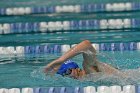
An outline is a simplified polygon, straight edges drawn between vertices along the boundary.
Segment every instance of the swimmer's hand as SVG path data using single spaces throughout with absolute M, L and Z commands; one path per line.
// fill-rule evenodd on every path
M 60 63 L 56 62 L 58 60 L 56 60 L 50 63 L 44 67 L 44 73 L 49 74 L 49 73 L 54 74 L 57 72 L 61 65 Z

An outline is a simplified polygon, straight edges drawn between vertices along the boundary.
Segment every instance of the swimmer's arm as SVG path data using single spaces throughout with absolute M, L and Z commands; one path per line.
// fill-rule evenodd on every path
M 61 61 L 57 59 L 55 60 L 54 61 L 50 63 L 45 66 L 44 71 L 45 72 L 47 73 L 49 71 L 53 71 L 53 73 L 57 71 L 60 67 L 61 65 Z
M 98 69 L 102 72 L 108 74 L 114 74 L 123 75 L 122 71 L 121 71 L 110 65 L 105 63 L 99 62 L 97 62 Z
M 90 42 L 87 40 L 86 40 L 82 42 L 72 48 L 62 56 L 59 58 L 50 63 L 45 67 L 46 71 L 49 69 L 54 68 L 57 66 L 59 66 L 57 68 L 64 62 L 69 59 L 81 53 L 82 53 L 87 50 L 91 48 L 92 47 Z M 95 50 L 92 51 L 97 52 Z

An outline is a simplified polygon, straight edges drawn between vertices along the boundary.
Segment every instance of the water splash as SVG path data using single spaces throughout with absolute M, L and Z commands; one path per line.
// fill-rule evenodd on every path
M 43 68 L 42 67 L 38 69 L 37 69 L 32 72 L 31 73 L 31 77 L 36 78 L 43 80 L 45 81 L 43 82 L 47 82 L 47 86 L 60 86 L 58 87 L 63 86 L 67 86 L 67 87 L 71 86 L 75 86 L 78 85 L 76 86 L 80 85 L 78 86 L 82 85 L 82 81 L 78 80 L 68 77 L 64 77 L 58 74 L 52 74 L 54 75 L 50 74 L 47 74 L 47 75 L 43 72 Z M 72 83 L 73 82 L 75 83 Z
M 128 69 L 130 70 L 126 69 L 127 70 L 122 70 L 122 74 L 123 72 L 125 76 L 114 74 L 109 75 L 101 72 L 97 73 L 93 73 L 89 74 L 82 78 L 84 81 L 88 81 L 93 82 L 97 84 L 104 85 L 123 85 L 136 84 L 140 84 L 140 68 L 138 69 Z
M 48 85 L 52 85 L 54 86 L 55 83 L 55 86 L 67 86 L 71 85 L 69 86 L 81 85 L 81 86 L 85 85 L 85 83 L 92 85 L 121 85 L 136 84 L 140 84 L 140 69 L 136 69 L 122 70 L 122 71 L 125 75 L 127 72 L 127 76 L 123 76 L 115 74 L 108 75 L 104 73 L 101 72 L 97 73 L 93 73 L 89 74 L 82 78 L 78 80 L 68 77 L 64 77 L 60 75 L 56 74 L 52 75 L 47 75 L 43 72 L 43 68 L 39 68 L 39 69 L 34 70 L 31 74 L 32 77 L 44 80 L 45 81 L 50 82 L 50 84 L 48 82 Z M 72 85 L 71 82 L 74 82 Z
M 75 85 L 81 86 L 92 85 L 96 86 L 97 85 L 109 85 L 107 86 L 114 85 L 121 85 L 136 84 L 140 84 L 140 68 L 133 67 L 136 63 L 138 64 L 139 59 L 136 59 L 139 53 L 139 51 L 137 55 L 134 55 L 131 53 L 124 52 L 124 53 L 117 52 L 117 53 L 113 55 L 112 54 L 102 53 L 98 53 L 95 55 L 99 57 L 97 58 L 103 62 L 108 63 L 114 66 L 114 64 L 119 63 L 119 66 L 118 64 L 116 65 L 117 67 L 125 66 L 125 69 L 126 70 L 119 70 L 123 73 L 128 75 L 127 76 L 123 76 L 115 74 L 108 75 L 102 72 L 97 73 L 93 73 L 89 74 L 82 78 L 83 79 L 78 80 L 68 77 L 62 77 L 61 75 L 55 74 L 53 75 L 55 76 L 49 75 L 47 75 L 43 73 L 43 68 L 37 69 L 32 72 L 32 77 L 42 79 L 46 81 L 48 81 L 52 83 L 49 85 L 61 86 L 67 86 L 71 84 L 73 84 L 70 86 L 77 86 Z M 79 56 L 77 60 L 81 62 L 80 64 L 82 63 L 81 56 L 80 56 Z M 133 60 L 132 57 L 135 58 L 134 62 L 130 62 L 131 61 Z M 129 62 L 128 61 L 124 60 L 127 59 L 129 59 Z M 129 68 L 134 68 L 132 69 L 128 69 Z M 112 55 L 112 56 L 110 58 L 110 55 Z M 124 69 L 124 68 L 120 68 L 120 69 Z M 86 53 L 88 53 L 87 51 Z M 91 52 L 90 53 L 91 55 Z M 80 57 L 80 60 L 79 58 Z M 127 65 L 127 68 L 126 67 Z M 129 67 L 130 66 L 132 67 Z M 72 82 L 74 83 L 71 83 Z

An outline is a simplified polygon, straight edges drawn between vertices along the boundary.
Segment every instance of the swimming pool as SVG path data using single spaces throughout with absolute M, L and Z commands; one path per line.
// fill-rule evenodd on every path
M 38 46 L 40 45 L 34 46 L 36 45 L 25 46 L 19 49 L 25 48 L 23 49 L 25 50 L 20 51 L 21 53 L 17 55 L 14 53 L 7 51 L 12 54 L 10 55 L 1 55 L 0 69 L 1 73 L 0 79 L 1 81 L 1 86 L 9 88 L 14 87 L 37 87 L 35 86 L 43 87 L 56 86 L 54 87 L 61 86 L 68 86 L 66 87 L 72 86 L 70 87 L 78 86 L 82 87 L 91 85 L 92 86 L 109 85 L 119 84 L 117 85 L 137 84 L 139 84 L 139 78 L 138 78 L 132 81 L 131 82 L 118 80 L 116 83 L 115 79 L 113 82 L 111 79 L 104 78 L 100 76 L 99 79 L 98 79 L 93 82 L 90 81 L 90 79 L 82 80 L 83 81 L 80 80 L 72 79 L 68 77 L 63 77 L 59 75 L 49 76 L 45 76 L 45 75 L 42 71 L 44 66 L 48 63 L 62 55 L 62 52 L 67 51 L 68 48 L 69 50 L 70 45 L 64 45 L 56 44 L 58 45 L 52 44 L 46 44 Z M 140 51 L 138 50 L 139 46 L 139 43 L 132 42 L 130 43 L 104 43 L 96 44 L 96 48 L 98 47 L 99 50 L 97 54 L 98 59 L 102 62 L 105 62 L 110 64 L 123 70 L 124 69 L 135 69 L 140 67 L 139 60 Z M 81 67 L 82 61 L 82 56 L 80 55 L 73 58 Z M 16 47 L 17 50 L 20 47 Z M 11 50 L 13 49 L 10 46 Z M 124 48 L 121 47 L 123 46 Z
M 81 89 L 81 92 L 74 92 L 77 93 L 83 93 L 83 87 L 90 86 L 94 86 L 94 87 L 119 85 L 120 86 L 131 85 L 136 85 L 140 84 L 140 75 L 139 71 L 140 63 L 140 35 L 139 30 L 140 22 L 139 15 L 140 5 L 139 0 L 137 1 L 127 2 L 126 0 L 122 1 L 109 1 L 111 0 L 101 1 L 81 0 L 81 2 L 77 2 L 74 0 L 62 0 L 61 2 L 43 1 L 38 0 L 32 1 L 28 1 L 24 0 L 20 2 L 16 0 L 12 2 L 8 0 L 8 3 L 0 3 L 0 56 L 0 88 L 18 88 L 16 93 L 20 93 L 19 88 L 31 87 L 30 91 L 27 92 L 28 89 L 24 91 L 24 88 L 22 93 L 48 93 L 48 87 L 54 87 L 58 90 L 64 90 L 64 87 L 69 87 L 68 90 L 74 91 L 67 93 L 72 93 L 76 90 Z M 42 71 L 44 66 L 55 59 L 61 56 L 65 52 L 75 45 L 84 40 L 90 40 L 93 45 L 96 49 L 99 61 L 111 64 L 121 70 L 127 70 L 131 77 L 129 78 L 121 78 L 112 76 L 108 76 L 100 74 L 91 74 L 80 80 L 73 79 L 68 77 L 63 77 L 59 75 L 55 74 L 54 76 L 46 76 Z M 78 55 L 72 59 L 77 62 L 82 69 L 82 55 Z M 133 87 L 128 86 L 123 88 L 123 90 L 128 89 L 132 90 L 136 87 Z M 101 90 L 105 92 L 108 87 L 102 87 Z M 1 93 L 7 93 L 11 90 L 5 90 Z M 125 92 L 123 93 L 135 93 L 133 92 Z M 75 89 L 71 89 L 70 87 L 75 87 Z M 115 88 L 121 90 L 121 87 Z M 100 89 L 96 89 L 101 93 Z M 50 93 L 58 93 L 56 92 L 49 92 Z M 50 88 L 50 91 L 54 89 Z M 14 91 L 9 93 L 15 93 Z M 91 88 L 95 91 L 93 87 Z M 42 88 L 35 88 L 40 87 Z

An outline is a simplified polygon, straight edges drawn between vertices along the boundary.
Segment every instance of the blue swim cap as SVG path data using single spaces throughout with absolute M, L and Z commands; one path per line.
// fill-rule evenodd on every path
M 75 63 L 75 62 L 71 60 L 67 60 L 67 61 L 63 63 L 60 67 L 57 72 L 57 74 L 64 75 L 68 69 L 75 69 L 80 67 Z

